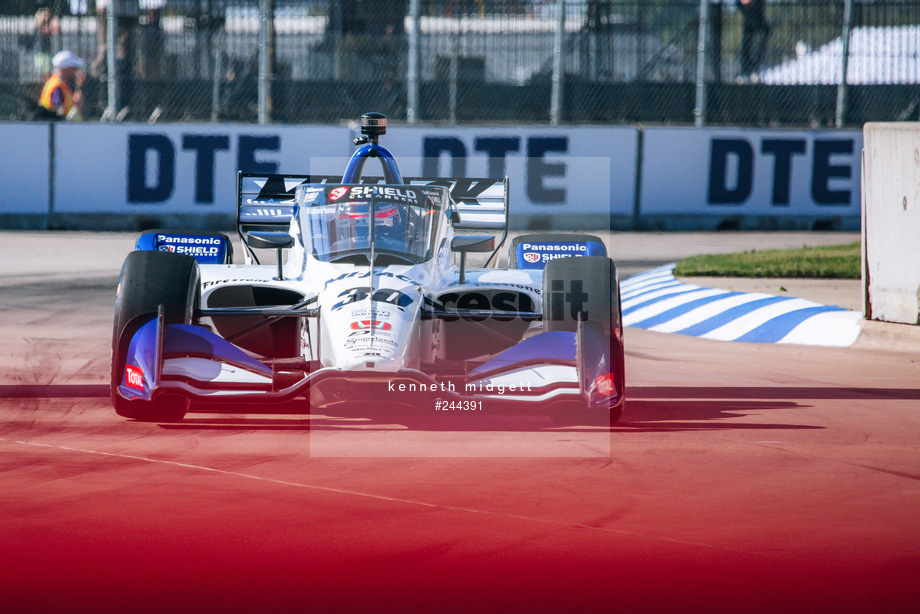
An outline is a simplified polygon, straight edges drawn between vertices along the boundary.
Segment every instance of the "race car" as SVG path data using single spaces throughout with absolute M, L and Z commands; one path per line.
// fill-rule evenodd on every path
M 596 235 L 531 234 L 515 237 L 506 255 L 498 256 L 508 235 L 508 178 L 403 178 L 392 155 L 379 142 L 386 129 L 386 117 L 375 112 L 363 115 L 358 146 L 341 177 L 238 174 L 237 229 L 243 248 L 243 263 L 234 263 L 232 244 L 226 234 L 206 231 L 159 230 L 142 233 L 122 268 L 116 297 L 110 391 L 117 414 L 140 421 L 177 421 L 196 408 L 217 406 L 227 411 L 255 405 L 269 412 L 290 400 L 305 399 L 313 412 L 364 399 L 430 409 L 433 398 L 444 408 L 483 411 L 517 408 L 547 414 L 564 423 L 609 424 L 621 416 L 625 391 L 623 335 L 617 269 Z M 362 168 L 370 157 L 380 161 L 383 177 L 365 177 Z M 472 267 L 466 261 L 472 253 L 486 259 L 483 267 Z

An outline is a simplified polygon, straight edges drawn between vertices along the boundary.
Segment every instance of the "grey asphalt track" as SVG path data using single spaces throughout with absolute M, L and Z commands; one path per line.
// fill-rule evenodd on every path
M 610 428 L 555 426 L 542 416 L 404 414 L 379 406 L 346 415 L 194 413 L 177 425 L 136 423 L 115 416 L 106 397 L 115 285 L 121 261 L 133 244 L 134 234 L 1 232 L 0 248 L 0 462 L 0 591 L 6 611 L 274 611 L 335 610 L 546 611 L 795 612 L 917 611 L 920 598 L 920 352 L 899 327 L 884 326 L 850 349 L 729 343 L 627 329 L 627 403 L 622 422 Z M 610 249 L 625 276 L 694 253 L 849 242 L 853 234 L 706 234 L 613 234 Z M 860 292 L 857 285 L 836 290 L 847 302 Z

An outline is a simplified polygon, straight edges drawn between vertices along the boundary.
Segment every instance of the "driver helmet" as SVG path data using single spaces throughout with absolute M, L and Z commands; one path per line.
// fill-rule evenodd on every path
M 336 243 L 342 249 L 352 249 L 357 248 L 364 242 L 369 241 L 370 231 L 369 227 L 371 202 L 366 201 L 342 203 L 336 210 L 335 229 Z M 378 202 L 375 207 L 375 216 L 374 229 L 376 238 L 384 239 L 396 232 L 401 222 L 401 216 L 398 206 L 392 203 Z

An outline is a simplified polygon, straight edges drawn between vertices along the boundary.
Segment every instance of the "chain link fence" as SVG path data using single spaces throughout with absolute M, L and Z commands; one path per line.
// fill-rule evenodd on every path
M 865 121 L 920 120 L 920 0 L 388 0 L 5 0 L 0 5 L 0 119 L 30 119 L 39 115 L 35 102 L 50 71 L 53 53 L 67 48 L 86 60 L 88 77 L 83 87 L 86 120 L 333 122 L 353 119 L 367 110 L 380 110 L 395 120 L 454 123 L 479 122 L 667 123 L 754 126 L 811 126 L 860 125 Z

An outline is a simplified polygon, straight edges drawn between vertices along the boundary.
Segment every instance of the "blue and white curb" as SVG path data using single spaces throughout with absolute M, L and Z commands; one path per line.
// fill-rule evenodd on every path
M 838 307 L 822 305 L 803 299 L 756 293 L 746 293 L 702 287 L 684 283 L 675 278 L 673 272 L 675 265 L 671 264 L 633 276 L 620 283 L 624 326 L 660 332 L 675 333 L 716 340 L 813 345 L 843 347 L 853 344 L 861 332 L 862 314 Z

